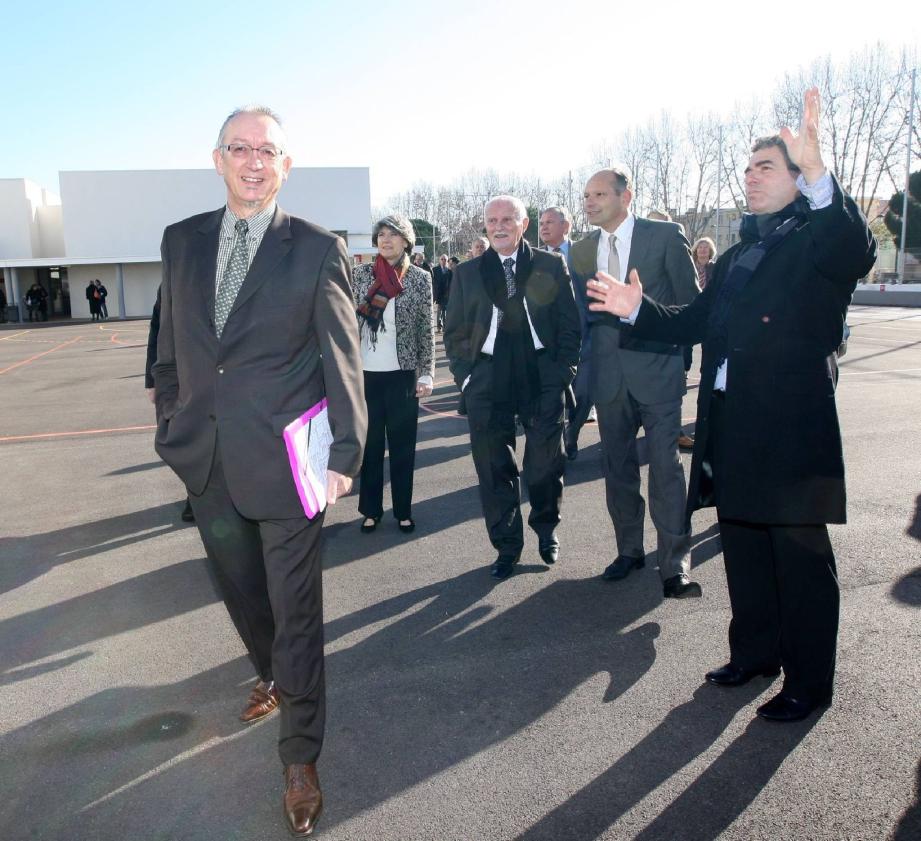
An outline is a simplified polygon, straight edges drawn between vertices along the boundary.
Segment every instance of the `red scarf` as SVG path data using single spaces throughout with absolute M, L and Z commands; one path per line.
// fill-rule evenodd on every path
M 383 314 L 389 300 L 400 294 L 404 288 L 401 278 L 406 272 L 406 256 L 404 255 L 399 265 L 399 271 L 379 254 L 376 259 L 373 267 L 374 281 L 364 299 L 359 305 L 357 311 L 359 317 L 370 329 L 372 346 L 376 344 L 377 333 L 379 329 L 383 329 Z

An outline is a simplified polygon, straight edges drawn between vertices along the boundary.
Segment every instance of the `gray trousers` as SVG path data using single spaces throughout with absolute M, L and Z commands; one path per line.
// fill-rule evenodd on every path
M 685 528 L 686 483 L 677 447 L 681 417 L 681 401 L 677 400 L 655 404 L 640 404 L 624 386 L 614 401 L 596 404 L 601 441 L 607 505 L 615 530 L 618 554 L 634 557 L 644 556 L 643 531 L 646 505 L 640 492 L 640 475 L 636 436 L 640 427 L 644 428 L 649 464 L 649 502 L 650 514 L 657 533 L 657 553 L 660 576 L 664 580 L 690 570 L 690 534 Z

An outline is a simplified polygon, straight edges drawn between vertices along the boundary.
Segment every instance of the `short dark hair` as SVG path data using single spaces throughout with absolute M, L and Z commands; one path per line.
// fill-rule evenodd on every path
M 778 148 L 781 152 L 788 170 L 792 173 L 796 175 L 800 174 L 801 170 L 790 158 L 785 142 L 780 135 L 770 135 L 757 138 L 752 145 L 751 152 L 753 154 L 764 149 L 773 148 Z
M 618 195 L 629 189 L 632 193 L 632 179 L 628 170 L 624 167 L 615 165 L 602 169 L 595 173 L 595 175 L 606 175 L 611 178 L 614 185 L 615 191 Z

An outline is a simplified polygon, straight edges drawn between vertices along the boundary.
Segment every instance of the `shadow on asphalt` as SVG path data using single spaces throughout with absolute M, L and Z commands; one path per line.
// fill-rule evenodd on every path
M 901 817 L 891 837 L 891 841 L 917 841 L 921 836 L 921 762 L 920 760 L 916 770 L 915 793 L 915 799 L 913 804 L 908 807 Z
M 564 701 L 570 693 L 598 674 L 604 679 L 593 703 L 603 706 L 623 694 L 653 666 L 659 626 L 642 618 L 660 602 L 659 594 L 639 577 L 623 582 L 614 601 L 609 587 L 597 579 L 553 581 L 520 603 L 499 612 L 488 600 L 496 583 L 482 568 L 406 593 L 327 623 L 327 641 L 340 644 L 353 633 L 359 640 L 327 655 L 330 718 L 321 773 L 329 804 L 323 826 L 332 827 L 382 803 L 522 732 Z M 274 747 L 278 723 L 244 730 L 235 720 L 253 670 L 242 658 L 176 683 L 152 687 L 115 686 L 0 738 L 0 756 L 17 758 L 17 774 L 4 774 L 4 840 L 12 841 L 19 826 L 27 836 L 120 839 L 142 827 L 146 836 L 190 839 L 261 838 L 284 832 L 278 805 L 282 783 Z M 196 559 L 6 622 L 0 631 L 23 660 L 31 660 L 177 615 L 216 600 L 202 564 Z M 630 799 L 642 799 L 667 772 L 655 768 L 685 765 L 714 740 L 748 696 L 739 694 L 694 700 L 670 714 L 657 739 L 644 741 L 617 765 L 646 769 L 628 787 Z M 607 782 L 576 796 L 609 817 L 611 805 Z M 623 776 L 615 769 L 610 779 L 622 788 Z M 29 641 L 42 628 L 38 649 Z
M 33 535 L 0 538 L 0 593 L 9 592 L 44 574 L 56 566 L 137 543 L 188 527 L 179 518 L 183 502 L 162 504 L 151 508 Z M 160 463 L 151 463 L 152 468 Z
M 767 683 L 761 680 L 730 692 L 707 684 L 698 689 L 691 700 L 669 712 L 660 725 L 602 774 L 521 835 L 518 841 L 539 841 L 564 838 L 592 839 L 598 837 L 650 793 L 711 747 L 739 710 L 753 701 Z M 715 839 L 744 811 L 816 722 L 814 718 L 794 727 L 780 728 L 756 719 L 701 775 L 636 837 L 637 841 L 660 841 L 664 839 Z

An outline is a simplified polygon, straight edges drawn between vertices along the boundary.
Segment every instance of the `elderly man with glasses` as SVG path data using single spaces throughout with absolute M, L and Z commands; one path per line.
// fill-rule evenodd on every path
M 361 463 L 366 420 L 358 333 L 353 310 L 349 259 L 341 240 L 330 232 L 285 213 L 274 200 L 292 166 L 279 118 L 266 107 L 237 110 L 224 122 L 212 157 L 226 184 L 227 206 L 170 225 L 163 234 L 161 322 L 154 373 L 158 419 L 156 450 L 186 484 L 206 553 L 227 609 L 261 679 L 241 719 L 252 722 L 281 706 L 279 750 L 285 773 L 284 813 L 294 835 L 311 834 L 323 805 L 315 766 L 324 735 L 325 701 L 320 549 L 323 514 L 307 519 L 291 474 L 283 433 L 286 426 L 326 398 L 333 440 L 329 453 L 326 494 L 329 504 L 348 491 Z

